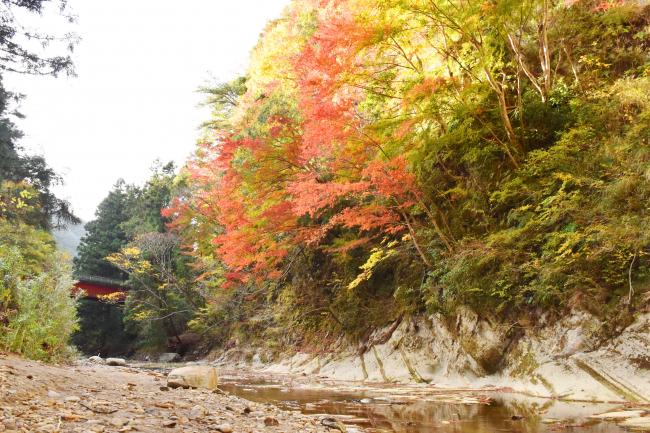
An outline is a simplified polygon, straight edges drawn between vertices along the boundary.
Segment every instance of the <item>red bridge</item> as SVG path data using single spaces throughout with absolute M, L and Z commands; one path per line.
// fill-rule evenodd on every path
M 80 276 L 75 286 L 75 293 L 83 292 L 82 296 L 95 299 L 110 298 L 117 301 L 123 301 L 129 289 L 126 284 L 122 281 L 98 277 Z

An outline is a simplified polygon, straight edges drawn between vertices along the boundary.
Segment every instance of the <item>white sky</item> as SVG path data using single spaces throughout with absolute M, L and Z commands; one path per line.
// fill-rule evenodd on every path
M 70 0 L 69 5 L 78 18 L 78 23 L 70 27 L 83 38 L 73 54 L 78 78 L 58 77 L 5 76 L 5 86 L 10 90 L 27 94 L 20 111 L 28 117 L 18 123 L 26 136 L 22 143 L 31 151 L 45 156 L 50 165 L 65 177 L 66 185 L 56 190 L 59 196 L 70 200 L 76 213 L 86 221 L 93 219 L 96 207 L 118 178 L 137 183 L 145 181 L 155 158 L 165 162 L 173 160 L 180 165 L 192 151 L 198 135 L 198 125 L 208 117 L 206 111 L 197 107 L 202 97 L 194 91 L 212 77 L 219 81 L 227 81 L 245 71 L 250 53 L 267 21 L 279 17 L 288 0 Z

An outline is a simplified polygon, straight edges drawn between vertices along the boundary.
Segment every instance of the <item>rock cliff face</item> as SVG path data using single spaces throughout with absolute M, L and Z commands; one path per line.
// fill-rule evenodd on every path
M 329 355 L 300 353 L 276 363 L 262 364 L 259 356 L 253 356 L 253 367 L 269 372 L 282 373 L 312 374 L 332 379 L 434 384 L 441 387 L 492 388 L 506 387 L 535 396 L 561 398 L 570 400 L 650 402 L 650 314 L 642 314 L 616 337 L 603 342 L 598 339 L 596 331 L 603 325 L 594 317 L 584 312 L 575 312 L 556 323 L 537 330 L 491 323 L 480 318 L 470 310 L 461 310 L 453 321 L 437 315 L 402 321 L 375 332 L 361 348 L 342 344 Z M 236 360 L 235 350 L 224 354 L 217 362 L 230 363 Z

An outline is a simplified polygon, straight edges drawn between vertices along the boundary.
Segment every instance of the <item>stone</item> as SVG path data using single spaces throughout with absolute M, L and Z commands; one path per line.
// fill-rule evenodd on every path
M 217 371 L 214 367 L 206 366 L 187 366 L 172 370 L 169 374 L 167 380 L 167 386 L 171 388 L 200 388 L 212 390 L 216 389 L 218 385 L 218 378 Z
M 167 352 L 169 353 L 164 353 L 159 356 L 158 359 L 159 362 L 166 363 L 177 362 L 181 360 L 181 358 L 180 354 L 171 352 Z
M 88 420 L 86 423 L 87 431 L 94 432 L 103 432 L 105 428 L 103 424 L 100 420 Z
M 276 419 L 272 417 L 269 416 L 265 418 L 264 421 L 265 426 L 277 426 L 279 425 L 279 421 Z
M 48 397 L 50 398 L 57 399 L 62 397 L 63 396 L 59 393 L 55 391 L 51 390 L 49 390 L 47 394 Z
M 122 367 L 127 366 L 126 360 L 122 358 L 107 358 L 106 360 L 106 364 L 110 366 L 120 366 Z
M 92 357 L 88 358 L 88 362 L 89 362 L 96 364 L 106 364 L 106 360 L 105 360 L 99 356 L 90 356 Z
M 169 428 L 173 428 L 176 426 L 177 422 L 174 420 L 168 420 L 163 422 L 163 427 Z
M 342 432 L 346 432 L 346 427 L 339 421 L 334 418 L 330 417 L 326 417 L 326 418 L 321 419 L 320 424 L 330 429 L 340 430 Z M 445 423 L 444 420 L 443 423 Z
M 109 422 L 112 426 L 120 428 L 128 424 L 130 421 L 129 419 L 116 417 L 117 418 L 111 418 Z
M 195 406 L 190 409 L 189 419 L 193 420 L 205 417 L 208 413 L 207 409 L 204 407 L 200 405 Z
M 222 433 L 232 433 L 233 431 L 233 429 L 231 425 L 227 423 L 223 423 L 225 424 L 220 424 L 214 427 L 214 429 Z
M 78 421 L 84 419 L 86 419 L 82 416 L 77 414 L 71 413 L 67 412 L 69 413 L 63 413 L 59 415 L 60 419 L 64 420 L 65 421 Z

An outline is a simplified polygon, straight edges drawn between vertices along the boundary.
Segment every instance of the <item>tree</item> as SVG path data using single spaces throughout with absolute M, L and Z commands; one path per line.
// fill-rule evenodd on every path
M 2 11 L 0 11 L 0 19 L 2 23 L 0 29 L 0 67 L 3 71 L 39 75 L 57 75 L 62 72 L 69 75 L 74 73 L 73 63 L 69 54 L 73 49 L 77 41 L 76 35 L 69 33 L 62 35 L 49 34 L 32 30 L 22 25 L 17 17 L 19 12 L 25 12 L 29 14 L 42 15 L 50 5 L 57 10 L 58 14 L 68 22 L 74 22 L 74 17 L 69 13 L 66 0 L 2 0 Z M 54 44 L 62 47 L 55 47 L 63 52 L 53 56 L 39 52 L 38 47 L 46 47 L 51 50 Z
M 121 224 L 130 241 L 141 235 L 152 232 L 161 233 L 165 232 L 168 219 L 161 214 L 161 209 L 169 205 L 173 192 L 176 167 L 172 161 L 164 165 L 156 161 L 151 170 L 151 175 L 143 187 L 133 186 L 127 188 L 127 200 L 129 204 L 126 211 L 127 219 Z
M 230 82 L 222 83 L 212 86 L 206 86 L 199 88 L 199 92 L 207 96 L 203 104 L 210 107 L 212 111 L 210 121 L 204 122 L 203 127 L 214 131 L 222 130 L 229 127 L 229 123 L 233 113 L 237 106 L 238 99 L 246 93 L 246 85 L 247 77 L 238 77 Z
M 18 143 L 23 134 L 19 131 L 11 120 L 10 115 L 21 116 L 15 112 L 10 112 L 12 102 L 20 98 L 4 89 L 0 79 L 0 182 L 26 182 L 33 188 L 38 195 L 39 204 L 27 223 L 46 229 L 58 228 L 70 223 L 75 224 L 81 222 L 73 213 L 68 202 L 56 197 L 52 191 L 52 187 L 63 182 L 62 178 L 48 165 L 42 156 L 25 155 Z
M 200 303 L 196 292 L 193 291 L 191 281 L 184 276 L 175 265 L 175 259 L 178 254 L 178 237 L 168 233 L 148 233 L 140 236 L 127 247 L 109 257 L 110 262 L 128 274 L 131 288 L 126 300 L 125 318 L 127 325 L 137 330 L 141 346 L 160 346 L 165 344 L 169 336 L 178 339 L 185 328 L 185 324 Z
M 201 297 L 192 283 L 192 272 L 187 265 L 187 259 L 181 255 L 180 239 L 177 235 L 169 232 L 167 226 L 169 218 L 161 214 L 161 209 L 168 206 L 176 189 L 176 176 L 174 163 L 163 164 L 155 161 L 150 178 L 143 186 L 127 185 L 120 180 L 98 207 L 95 220 L 86 225 L 87 233 L 80 245 L 75 271 L 80 276 L 97 276 L 122 280 L 130 289 L 123 306 L 115 304 L 112 299 L 102 299 L 99 307 L 95 301 L 84 303 L 81 311 L 82 327 L 75 339 L 84 350 L 105 353 L 114 353 L 120 346 L 129 347 L 134 342 L 142 348 L 163 348 L 168 337 L 178 337 L 185 329 L 186 323 L 201 303 Z M 115 329 L 117 319 L 122 321 L 120 332 Z M 104 318 L 98 323 L 98 314 Z
M 66 257 L 55 251 L 54 240 L 48 231 L 52 228 L 79 221 L 71 212 L 69 203 L 57 198 L 50 189 L 62 180 L 40 156 L 25 155 L 19 144 L 22 133 L 15 126 L 11 118 L 21 116 L 13 107 L 21 97 L 5 90 L 0 78 L 0 347 L 33 358 L 51 361 L 70 355 L 68 344 L 70 336 L 77 327 L 76 299 L 70 295 L 73 288 L 72 274 Z M 24 12 L 39 15 L 45 11 L 48 0 L 0 0 L 0 71 L 40 75 L 73 74 L 70 54 L 76 38 L 71 34 L 59 36 L 31 30 L 22 26 Z M 64 55 L 48 55 L 55 44 L 63 43 Z M 66 16 L 65 1 L 56 2 L 61 15 Z
M 70 55 L 77 41 L 76 35 L 72 33 L 62 35 L 50 34 L 32 29 L 24 25 L 24 18 L 34 15 L 42 16 L 50 7 L 70 24 L 75 19 L 69 12 L 65 0 L 1 0 L 0 21 L 0 71 L 5 72 L 40 75 L 74 74 L 73 62 Z M 56 197 L 51 191 L 52 186 L 62 183 L 62 178 L 51 169 L 42 156 L 25 155 L 18 143 L 23 134 L 14 125 L 11 116 L 22 117 L 12 106 L 23 97 L 6 90 L 2 84 L 0 74 L 0 181 L 29 182 L 40 194 L 40 212 L 31 223 L 45 229 L 58 228 L 70 223 L 76 224 L 81 221 L 72 213 L 69 203 Z M 51 51 L 60 51 L 52 56 Z
M 128 187 L 123 180 L 119 180 L 104 200 L 100 203 L 96 212 L 96 219 L 86 224 L 86 232 L 78 248 L 78 255 L 74 260 L 76 276 L 82 275 L 95 276 L 123 280 L 127 278 L 125 274 L 106 260 L 109 255 L 119 251 L 129 241 L 123 225 L 128 219 Z
M 198 316 L 210 326 L 246 327 L 245 316 L 265 317 L 270 328 L 328 331 L 338 329 L 353 336 L 402 316 L 427 310 L 451 314 L 460 303 L 508 320 L 568 308 L 579 299 L 597 298 L 610 308 L 623 302 L 631 306 L 649 280 L 647 222 L 648 175 L 648 96 L 647 30 L 650 8 L 631 2 L 526 0 L 510 2 L 439 0 L 322 0 L 293 2 L 283 19 L 270 23 L 253 51 L 244 89 L 226 85 L 215 90 L 213 119 L 182 174 L 187 185 L 165 213 L 201 275 L 200 282 L 221 295 L 207 294 L 207 308 Z
M 129 217 L 121 226 L 127 231 L 129 243 L 120 250 L 108 256 L 108 260 L 115 266 L 127 274 L 130 290 L 126 299 L 124 315 L 127 328 L 137 334 L 139 347 L 164 347 L 168 337 L 178 337 L 186 329 L 186 323 L 201 304 L 201 297 L 192 280 L 193 273 L 187 266 L 187 260 L 181 253 L 180 238 L 167 229 L 168 218 L 161 214 L 161 209 L 168 206 L 176 189 L 175 181 L 176 177 L 174 164 L 170 163 L 163 165 L 156 163 L 153 168 L 151 176 L 142 187 L 132 187 L 129 191 Z

